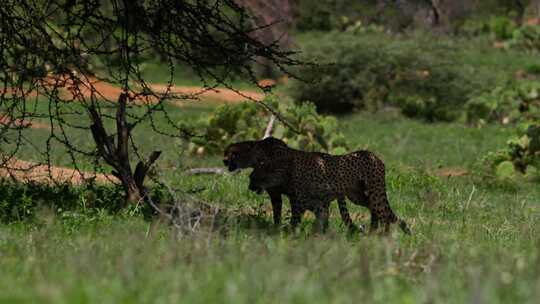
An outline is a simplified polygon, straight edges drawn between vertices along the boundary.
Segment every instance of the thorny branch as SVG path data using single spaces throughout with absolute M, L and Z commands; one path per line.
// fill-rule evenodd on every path
M 112 168 L 123 184 L 130 183 L 142 193 L 144 177 L 159 155 L 156 150 L 145 160 L 143 154 L 136 153 L 138 163 L 133 171 L 130 160 L 133 148 L 137 149 L 137 142 L 133 138 L 136 127 L 146 122 L 156 134 L 173 138 L 183 138 L 196 135 L 183 130 L 167 110 L 166 103 L 172 100 L 198 99 L 199 94 L 178 94 L 173 91 L 173 81 L 179 69 L 190 69 L 203 83 L 206 91 L 218 86 L 228 88 L 242 95 L 229 84 L 232 78 L 242 78 L 256 83 L 254 66 L 262 61 L 293 77 L 289 68 L 303 63 L 294 58 L 295 53 L 281 48 L 279 39 L 265 41 L 257 38 L 256 33 L 271 27 L 273 23 L 263 24 L 254 20 L 246 9 L 231 0 L 197 1 L 159 0 L 64 1 L 60 0 L 40 1 L 3 0 L 0 6 L 0 138 L 4 143 L 0 146 L 1 166 L 8 166 L 10 160 L 22 149 L 34 149 L 49 167 L 54 162 L 52 150 L 62 150 L 67 152 L 76 169 L 89 159 L 93 159 L 96 169 L 103 171 L 101 159 Z M 163 90 L 154 90 L 147 82 L 143 63 L 158 57 L 168 70 L 167 87 Z M 275 110 L 248 95 L 244 98 L 260 103 L 285 124 L 290 126 Z M 37 133 L 27 131 L 33 122 L 48 125 L 47 129 Z M 84 140 L 90 133 L 94 142 L 91 146 Z

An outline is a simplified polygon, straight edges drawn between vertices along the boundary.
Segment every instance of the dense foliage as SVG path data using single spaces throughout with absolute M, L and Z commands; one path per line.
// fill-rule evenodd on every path
M 475 125 L 481 125 L 491 122 L 497 122 L 505 124 L 517 122 L 524 119 L 532 119 L 540 117 L 540 82 L 537 80 L 526 80 L 514 81 L 508 84 L 495 87 L 493 90 L 470 99 L 466 105 L 467 119 L 468 122 Z
M 516 130 L 516 134 L 507 141 L 506 147 L 495 152 L 489 153 L 484 160 L 488 167 L 488 171 L 494 173 L 496 177 L 505 179 L 510 178 L 514 178 L 521 173 L 533 178 L 538 177 L 540 172 L 540 122 L 526 122 L 519 125 Z
M 516 29 L 512 32 L 512 36 L 507 43 L 507 47 L 511 48 L 515 48 L 527 51 L 533 53 L 537 55 L 540 50 L 540 25 L 528 25 Z
M 72 184 L 50 185 L 35 183 L 14 183 L 8 180 L 2 179 L 0 183 L 0 222 L 8 222 L 34 219 L 36 214 L 36 210 L 40 208 L 47 208 L 58 214 L 64 218 L 68 217 L 87 216 L 94 214 L 101 213 L 116 212 L 120 210 L 123 203 L 121 188 L 108 186 L 90 184 L 75 188 Z
M 323 31 L 342 30 L 359 21 L 365 24 L 375 24 L 382 25 L 394 32 L 400 32 L 419 29 L 425 29 L 455 33 L 461 33 L 476 34 L 494 30 L 499 34 L 510 34 L 505 27 L 515 25 L 516 21 L 521 21 L 535 14 L 536 9 L 534 0 L 521 0 L 517 1 L 505 0 L 462 0 L 442 1 L 420 0 L 383 1 L 371 0 L 356 1 L 346 0 L 330 0 L 316 1 L 298 0 L 296 29 L 300 31 L 307 31 L 318 30 Z
M 83 158 L 93 157 L 97 165 L 106 164 L 113 169 L 112 173 L 121 183 L 126 194 L 126 202 L 135 203 L 147 196 L 144 181 L 149 169 L 161 155 L 159 149 L 143 154 L 132 135 L 141 124 L 152 121 L 155 133 L 179 139 L 184 131 L 165 118 L 166 124 L 153 124 L 154 117 L 168 115 L 164 102 L 171 99 L 183 100 L 196 98 L 198 92 L 174 94 L 171 89 L 178 62 L 190 68 L 205 88 L 222 85 L 230 88 L 233 75 L 256 85 L 254 63 L 264 61 L 266 66 L 275 67 L 284 73 L 297 61 L 292 58 L 293 51 L 284 50 L 275 42 L 256 39 L 261 30 L 247 10 L 231 0 L 199 1 L 164 0 L 160 1 L 65 1 L 61 0 L 39 1 L 23 1 L 5 0 L 0 5 L 0 111 L 6 119 L 0 126 L 0 136 L 16 144 L 0 146 L 2 168 L 26 143 L 21 128 L 14 121 L 45 118 L 51 132 L 29 148 L 46 143 L 39 160 L 51 163 L 51 143 L 61 143 L 69 153 L 74 167 L 80 166 Z M 148 84 L 144 70 L 145 63 L 152 57 L 159 57 L 168 64 L 164 69 L 168 75 L 167 83 L 156 86 Z M 73 129 L 85 130 L 96 145 L 83 149 L 74 145 Z M 47 110 L 39 113 L 35 112 L 37 97 L 48 105 Z M 110 124 L 117 126 L 114 131 L 109 128 Z M 92 123 L 84 122 L 88 116 Z
M 444 120 L 454 120 L 459 114 L 459 106 L 464 104 L 469 96 L 476 91 L 482 90 L 482 85 L 488 85 L 487 80 L 477 84 L 470 69 L 455 64 L 457 55 L 451 43 L 430 41 L 430 37 L 401 37 L 355 30 L 356 33 L 334 33 L 321 36 L 304 46 L 307 58 L 319 62 L 320 66 L 304 68 L 300 73 L 308 82 L 294 81 L 289 92 L 298 101 L 309 100 L 316 104 L 319 110 L 335 112 L 357 109 L 377 109 L 384 105 L 394 105 L 400 107 L 406 116 L 423 118 L 429 121 Z
M 224 147 L 231 143 L 246 140 L 257 140 L 262 139 L 270 119 L 271 114 L 258 104 L 248 102 L 234 105 L 224 105 L 217 108 L 211 115 L 191 124 L 184 124 L 183 128 L 205 130 L 203 136 L 192 138 L 189 148 L 190 152 L 200 154 L 211 154 L 222 153 Z M 325 151 L 338 154 L 346 152 L 347 142 L 342 134 L 338 130 L 337 121 L 335 117 L 321 115 L 317 113 L 313 104 L 307 103 L 297 105 L 286 102 L 278 102 L 275 97 L 268 97 L 264 102 L 281 112 L 280 118 L 275 120 L 272 135 L 283 140 L 293 147 L 308 151 Z M 284 125 L 279 119 L 285 121 L 289 126 Z

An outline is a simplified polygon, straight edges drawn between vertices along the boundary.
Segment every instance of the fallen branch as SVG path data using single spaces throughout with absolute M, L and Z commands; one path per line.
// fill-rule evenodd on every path
M 209 168 L 193 168 L 186 171 L 187 174 L 225 174 L 226 172 L 223 168 L 217 167 L 213 167 Z M 272 135 L 273 127 L 273 126 L 275 122 L 276 116 L 272 114 L 269 121 L 265 131 L 263 139 L 270 137 Z
M 222 168 L 216 167 L 213 167 L 209 168 L 193 168 L 186 171 L 187 174 L 224 174 L 227 172 Z
M 204 222 L 213 230 L 215 229 L 216 221 L 220 213 L 220 209 L 187 193 L 183 193 L 182 197 L 178 197 L 178 193 L 171 188 L 167 183 L 160 181 L 159 183 L 168 191 L 170 196 L 172 199 L 172 204 L 163 205 L 159 206 L 152 200 L 150 196 L 145 195 L 145 199 L 148 203 L 159 215 L 163 217 L 173 225 L 180 234 L 196 233 Z

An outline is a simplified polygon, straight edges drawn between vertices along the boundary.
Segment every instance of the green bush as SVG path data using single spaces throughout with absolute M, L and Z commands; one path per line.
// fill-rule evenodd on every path
M 231 143 L 243 140 L 260 138 L 263 136 L 267 120 L 266 114 L 262 108 L 253 103 L 245 103 L 230 105 L 223 105 L 219 107 L 208 117 L 193 123 L 183 125 L 182 128 L 189 130 L 197 130 L 197 134 L 203 129 L 203 136 L 191 138 L 191 142 L 189 148 L 189 153 L 206 154 L 214 154 L 221 153 L 226 145 Z
M 332 10 L 332 1 L 322 1 L 317 4 L 311 1 L 300 1 L 298 7 L 298 16 L 296 20 L 296 26 L 298 30 L 302 31 L 315 30 L 326 31 L 336 27 L 337 20 L 336 15 Z
M 466 106 L 466 113 L 468 123 L 476 125 L 482 125 L 489 122 L 512 123 L 525 119 L 536 117 L 540 117 L 540 82 L 533 80 L 521 80 L 504 86 L 498 86 L 491 91 L 480 95 L 469 100 Z
M 34 219 L 37 208 L 47 208 L 64 216 L 72 215 L 74 210 L 89 216 L 103 210 L 111 212 L 116 212 L 120 210 L 124 200 L 121 188 L 97 185 L 89 185 L 78 187 L 69 184 L 57 185 L 52 185 L 33 183 L 15 183 L 11 181 L 0 179 L 0 222 L 9 222 L 30 219 Z
M 513 32 L 512 37 L 507 42 L 507 47 L 512 48 L 519 49 L 532 52 L 536 52 L 540 51 L 540 26 L 536 25 L 527 25 L 516 29 Z
M 106 215 L 119 214 L 129 216 L 136 216 L 143 215 L 146 219 L 155 215 L 155 210 L 148 204 L 125 206 L 125 199 L 122 187 L 115 185 L 91 184 L 75 185 L 67 183 L 57 185 L 40 183 L 22 183 L 0 178 L 0 223 L 7 223 L 19 221 L 34 221 L 39 220 L 40 210 L 47 210 L 66 223 L 75 228 L 84 222 L 88 223 L 99 219 Z M 168 190 L 156 184 L 150 188 L 150 195 L 155 204 L 170 203 L 173 199 Z
M 296 27 L 297 31 L 320 31 L 343 30 L 352 25 L 360 21 L 373 18 L 377 11 L 375 3 L 371 3 L 364 1 L 334 0 L 310 1 L 299 1 L 297 6 Z M 395 14 L 395 10 L 387 9 L 382 13 L 378 13 L 380 19 L 392 20 L 396 21 Z M 390 14 L 394 18 L 384 18 Z M 379 22 L 384 20 L 374 20 Z
M 537 75 L 535 76 L 540 76 L 540 62 L 538 63 L 533 63 L 529 64 L 526 68 L 526 72 L 530 74 Z
M 294 105 L 287 107 L 282 107 L 280 111 L 284 114 L 284 119 L 291 124 L 294 129 L 287 127 L 280 123 L 276 128 L 273 135 L 276 137 L 281 138 L 291 146 L 306 151 L 325 151 L 334 154 L 343 154 L 347 152 L 349 144 L 344 135 L 338 131 L 338 123 L 336 117 L 321 115 L 317 113 L 315 105 L 309 102 L 306 102 L 299 105 Z
M 246 140 L 257 140 L 262 139 L 271 115 L 260 105 L 253 103 L 243 103 L 232 105 L 222 105 L 209 117 L 190 125 L 184 125 L 183 128 L 190 129 L 204 130 L 204 136 L 192 138 L 188 149 L 190 153 L 203 154 L 218 154 L 223 152 L 224 147 L 234 142 Z M 316 111 L 315 106 L 309 102 L 299 105 L 283 102 L 278 103 L 275 97 L 267 97 L 265 103 L 279 111 L 281 116 L 292 128 L 284 125 L 276 118 L 272 135 L 285 141 L 292 147 L 307 151 L 324 151 L 337 154 L 344 153 L 348 146 L 344 136 L 339 132 L 336 118 L 328 116 L 319 115 Z
M 502 46 L 507 49 L 513 49 L 536 52 L 540 50 L 540 26 L 536 25 L 526 25 L 519 27 L 516 24 L 513 20 L 506 16 L 493 16 L 488 19 L 469 19 L 461 26 L 460 31 L 463 34 L 470 36 L 478 36 L 484 34 L 489 34 L 493 40 L 504 42 Z
M 318 62 L 318 66 L 302 68 L 299 74 L 306 81 L 292 81 L 289 94 L 298 101 L 309 100 L 316 104 L 318 110 L 330 112 L 346 112 L 355 109 L 376 109 L 386 104 L 397 105 L 408 116 L 423 118 L 430 121 L 455 119 L 459 113 L 459 107 L 465 103 L 471 93 L 481 87 L 474 85 L 470 78 L 473 72 L 465 67 L 457 65 L 456 51 L 448 41 L 435 42 L 429 37 L 414 36 L 405 38 L 378 33 L 368 33 L 362 32 L 357 34 L 349 33 L 331 33 L 314 39 L 304 47 L 307 60 Z
M 498 178 L 515 178 L 518 174 L 537 175 L 540 171 L 540 122 L 525 122 L 519 125 L 517 129 L 516 135 L 509 139 L 505 148 L 499 151 L 490 153 L 485 157 L 484 161 L 488 166 L 489 170 L 493 172 Z
M 490 23 L 488 19 L 484 18 L 471 18 L 465 20 L 457 30 L 459 34 L 467 36 L 479 36 L 490 32 Z
M 512 38 L 513 33 L 516 29 L 516 25 L 514 21 L 509 18 L 505 16 L 492 16 L 489 22 L 489 32 L 492 33 L 494 39 L 499 40 L 506 40 Z

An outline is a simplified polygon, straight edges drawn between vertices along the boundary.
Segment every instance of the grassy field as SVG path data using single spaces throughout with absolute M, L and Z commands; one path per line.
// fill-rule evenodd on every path
M 185 168 L 204 166 L 222 166 L 220 155 L 191 156 L 184 153 L 185 142 L 153 133 L 148 122 L 138 126 L 133 134 L 144 155 L 158 148 L 164 152 L 157 163 L 160 178 L 173 189 L 181 202 L 203 201 L 220 209 L 220 219 L 211 227 L 206 222 L 192 234 L 181 234 L 174 227 L 136 207 L 118 211 L 108 205 L 117 204 L 122 195 L 109 186 L 98 188 L 18 188 L 8 183 L 0 182 L 0 210 L 18 214 L 6 216 L 17 220 L 0 222 L 0 303 L 354 303 L 537 303 L 540 296 L 540 188 L 537 180 L 523 179 L 499 182 L 483 174 L 481 160 L 487 153 L 502 148 L 514 130 L 513 126 L 489 125 L 479 128 L 466 127 L 463 122 L 429 124 L 403 117 L 395 110 L 385 109 L 376 113 L 355 113 L 339 117 L 340 131 L 346 135 L 353 149 L 369 149 L 385 160 L 387 171 L 387 189 L 391 206 L 411 227 L 412 236 L 404 235 L 397 227 L 387 236 L 350 235 L 342 225 L 336 204 L 331 205 L 330 230 L 323 235 L 312 232 L 313 215 L 307 213 L 299 230 L 292 233 L 287 227 L 290 211 L 286 202 L 284 226 L 273 227 L 269 197 L 247 191 L 249 170 L 236 174 L 194 176 L 185 174 Z M 459 41 L 454 42 L 463 64 L 474 64 L 476 69 L 469 72 L 490 76 L 481 81 L 500 81 L 536 62 L 536 58 L 512 51 L 495 50 L 483 39 Z M 42 161 L 50 129 L 25 129 L 26 142 L 16 157 L 30 161 Z M 174 124 L 206 117 L 215 108 L 216 102 L 190 103 L 184 106 L 165 105 Z M 94 144 L 89 131 L 70 129 L 66 133 L 72 144 L 80 149 L 93 150 Z M 72 167 L 71 155 L 57 141 L 50 141 L 51 159 L 54 165 Z M 163 65 L 148 62 L 143 70 L 148 82 L 157 83 L 168 81 Z M 201 85 L 191 71 L 177 68 L 174 83 L 178 85 Z M 349 210 L 355 223 L 369 225 L 368 209 L 349 204 Z M 67 122 L 81 126 L 91 124 L 84 113 L 78 116 L 64 116 Z M 176 132 L 158 113 L 154 122 L 162 130 Z M 79 169 L 93 170 L 92 160 L 80 158 Z M 297 40 L 300 45 L 319 36 L 313 33 L 300 35 Z M 48 111 L 48 102 L 36 102 L 39 114 Z M 253 87 L 232 79 L 235 87 L 246 90 Z M 12 141 L 3 144 L 4 150 L 11 150 Z M 68 112 L 76 112 L 78 105 L 73 103 Z M 460 176 L 448 176 L 442 172 L 457 172 Z M 30 207 L 10 210 L 16 204 Z
M 159 146 L 165 152 L 159 164 L 163 177 L 173 188 L 197 192 L 199 198 L 223 209 L 226 219 L 214 230 L 205 227 L 191 235 L 181 235 L 173 228 L 155 219 L 146 220 L 134 210 L 112 214 L 104 210 L 86 213 L 81 208 L 62 212 L 43 205 L 33 220 L 0 225 L 0 303 L 7 303 L 178 303 L 347 303 L 362 301 L 378 303 L 535 303 L 540 295 L 540 243 L 538 224 L 540 217 L 540 188 L 531 181 L 496 183 L 471 172 L 483 155 L 503 145 L 512 131 L 502 127 L 468 128 L 459 123 L 426 124 L 403 118 L 392 112 L 354 114 L 340 119 L 341 128 L 356 148 L 369 148 L 387 162 L 387 183 L 391 205 L 410 225 L 414 235 L 408 237 L 395 228 L 388 237 L 348 235 L 339 219 L 337 206 L 332 205 L 330 231 L 322 236 L 311 231 L 313 216 L 307 215 L 300 230 L 292 233 L 282 227 L 276 228 L 271 225 L 270 205 L 266 196 L 250 193 L 247 189 L 247 172 L 233 175 L 186 176 L 181 168 L 198 165 L 220 166 L 220 157 L 187 157 L 179 152 L 180 143 L 151 135 L 148 127 L 139 128 L 137 136 L 147 148 Z M 171 108 L 172 118 L 179 120 L 208 113 L 212 107 Z M 349 205 L 355 223 L 369 224 L 368 209 Z M 472 174 L 458 177 L 443 177 L 436 175 L 440 168 L 465 169 Z M 54 157 L 59 165 L 68 165 L 68 158 L 57 150 Z M 89 135 L 79 134 L 77 145 L 91 145 Z M 36 140 L 45 135 L 47 130 L 26 130 Z M 20 157 L 30 160 L 38 156 L 29 152 Z

